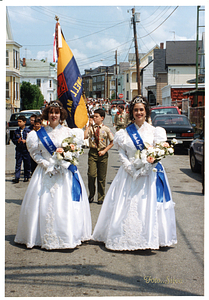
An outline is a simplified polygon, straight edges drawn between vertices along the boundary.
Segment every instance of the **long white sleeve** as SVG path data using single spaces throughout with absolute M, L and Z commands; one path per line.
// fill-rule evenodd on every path
M 50 164 L 48 160 L 45 159 L 42 155 L 42 151 L 40 148 L 39 144 L 39 140 L 37 134 L 33 129 L 28 135 L 26 141 L 27 148 L 30 154 L 30 155 L 35 162 L 45 168 L 47 168 L 49 165 Z
M 124 169 L 127 173 L 133 177 L 136 171 L 135 167 L 133 165 L 130 161 L 125 153 L 125 152 L 120 146 L 119 149 L 119 154 L 120 160 Z

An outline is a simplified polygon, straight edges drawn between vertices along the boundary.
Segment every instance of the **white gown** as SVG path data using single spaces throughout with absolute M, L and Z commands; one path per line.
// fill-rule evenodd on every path
M 105 243 L 106 248 L 114 250 L 159 249 L 160 246 L 170 246 L 177 243 L 175 215 L 174 208 L 174 202 L 171 200 L 166 202 L 164 198 L 163 203 L 157 203 L 156 188 L 156 174 L 153 170 L 154 165 L 147 163 L 146 167 L 142 168 L 137 171 L 133 165 L 134 157 L 136 152 L 136 148 L 133 143 L 126 130 L 122 129 L 115 133 L 114 144 L 117 147 L 122 164 L 107 193 L 98 218 L 93 234 L 93 240 Z M 152 145 L 166 140 L 166 133 L 164 129 L 160 127 L 155 128 L 146 122 L 140 128 L 136 126 L 139 133 L 143 141 Z M 169 191 L 171 193 L 166 174 L 165 176 Z M 137 178 L 133 177 L 138 174 Z
M 38 164 L 32 176 L 22 203 L 17 232 L 14 242 L 25 244 L 29 249 L 36 245 L 46 249 L 55 249 L 74 248 L 82 242 L 91 239 L 92 227 L 90 210 L 88 198 L 84 184 L 79 172 L 78 173 L 79 178 L 82 189 L 82 195 L 79 202 L 73 201 L 71 193 L 72 185 L 72 173 L 67 168 L 70 163 L 62 160 L 60 162 L 61 166 L 61 170 L 57 173 L 50 177 L 50 172 L 53 168 L 53 164 L 50 153 L 46 149 L 38 137 L 36 131 L 31 131 L 28 135 L 26 142 L 31 156 Z M 54 129 L 49 126 L 45 127 L 46 131 L 56 147 L 61 147 L 61 142 L 68 136 L 76 135 L 77 145 L 82 145 L 84 140 L 84 132 L 80 129 L 72 129 L 59 125 Z

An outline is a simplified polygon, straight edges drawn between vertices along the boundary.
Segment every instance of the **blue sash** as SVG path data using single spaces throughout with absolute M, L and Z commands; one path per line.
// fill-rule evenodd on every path
M 77 166 L 70 164 L 71 165 L 67 168 L 72 172 L 73 177 L 72 186 L 72 197 L 73 201 L 75 201 L 79 202 L 82 191 L 79 179 L 77 172 Z M 53 143 L 46 131 L 44 127 L 41 127 L 36 133 L 44 146 L 51 155 L 56 151 L 56 147 Z
M 162 163 L 158 163 L 156 167 L 157 171 L 156 187 L 157 195 L 157 202 L 163 203 L 163 192 L 165 195 L 166 202 L 170 201 L 171 199 L 167 184 L 165 179 L 164 170 L 161 164 Z M 142 151 L 144 148 L 144 144 L 142 139 L 139 133 L 138 132 L 136 127 L 134 123 L 133 123 L 126 128 L 126 129 L 136 148 L 138 150 Z
M 44 146 L 48 151 L 52 156 L 53 154 L 56 150 L 56 146 L 55 146 L 50 138 L 47 133 L 44 127 L 42 127 L 37 131 L 36 132 L 39 138 Z
M 162 167 L 161 163 L 158 163 L 155 168 L 157 169 L 157 178 L 156 182 L 157 198 L 157 202 L 163 203 L 163 194 L 165 194 L 165 198 L 166 202 L 170 201 L 171 199 L 171 198 L 168 187 L 166 181 L 163 167 Z
M 144 148 L 144 144 L 142 139 L 139 133 L 138 132 L 136 127 L 134 123 L 133 123 L 126 128 L 126 129 L 135 146 L 137 149 L 138 150 L 142 151 Z

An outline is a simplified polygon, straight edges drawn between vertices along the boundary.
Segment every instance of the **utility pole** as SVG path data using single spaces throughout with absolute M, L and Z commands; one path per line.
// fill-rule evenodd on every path
M 198 77 L 199 73 L 198 70 L 198 66 L 199 54 L 198 56 L 199 48 L 199 10 L 200 6 L 197 6 L 197 29 L 196 44 L 196 76 L 195 89 L 196 87 L 195 99 L 194 104 L 197 105 L 198 99 L 197 90 L 198 92 Z
M 107 92 L 107 99 L 109 99 L 108 94 L 108 67 L 106 67 L 107 81 L 107 86 L 106 84 Z
M 139 59 L 138 51 L 137 38 L 136 27 L 135 12 L 135 8 L 132 8 L 132 18 L 134 34 L 135 47 L 136 63 L 137 74 L 138 88 L 138 95 L 141 95 L 140 80 L 140 76 Z
M 116 79 L 115 83 L 116 87 L 116 93 L 115 98 L 118 99 L 118 87 L 117 74 L 117 49 L 115 53 L 116 66 L 116 70 L 115 75 L 116 73 Z
M 195 106 L 198 105 L 198 91 L 199 75 L 203 74 L 204 72 L 204 68 L 201 68 L 201 65 L 199 66 L 199 58 L 201 55 L 201 59 L 205 54 L 204 52 L 200 52 L 199 45 L 199 28 L 201 27 L 205 27 L 205 25 L 200 25 L 199 22 L 199 15 L 201 11 L 205 11 L 205 9 L 200 6 L 197 6 L 197 27 L 196 44 L 196 75 L 195 88 L 196 90 L 194 102 Z M 201 50 L 203 50 L 202 48 Z M 201 61 L 200 63 L 201 64 Z

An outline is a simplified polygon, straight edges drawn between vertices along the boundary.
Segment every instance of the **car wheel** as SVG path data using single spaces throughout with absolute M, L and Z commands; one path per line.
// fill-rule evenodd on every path
M 201 167 L 198 163 L 193 152 L 193 150 L 190 155 L 190 164 L 192 171 L 196 173 L 199 172 L 200 172 L 201 168 Z

